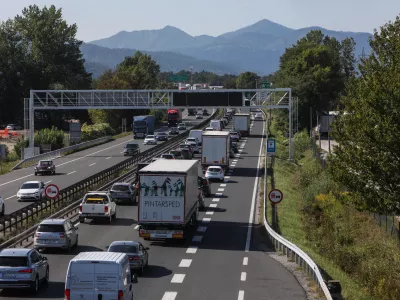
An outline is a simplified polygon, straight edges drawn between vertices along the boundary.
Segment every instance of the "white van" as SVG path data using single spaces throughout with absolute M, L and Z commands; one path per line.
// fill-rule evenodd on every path
M 190 130 L 189 137 L 196 138 L 198 141 L 199 142 L 199 146 L 203 145 L 202 144 L 202 135 L 203 131 L 201 130 Z
M 220 120 L 211 120 L 210 123 L 210 127 L 214 128 L 214 130 L 219 131 L 221 131 L 222 130 L 221 125 L 221 124 Z
M 82 252 L 70 261 L 67 272 L 65 287 L 65 300 L 95 300 L 99 299 L 106 300 L 133 300 L 133 290 L 132 283 L 138 282 L 136 275 L 132 276 L 131 274 L 128 256 L 124 253 L 100 252 Z

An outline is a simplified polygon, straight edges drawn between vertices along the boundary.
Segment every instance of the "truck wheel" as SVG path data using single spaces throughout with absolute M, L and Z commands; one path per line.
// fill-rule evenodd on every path
M 112 215 L 112 219 L 114 219 L 114 221 L 117 217 L 117 212 L 115 211 L 116 212 Z

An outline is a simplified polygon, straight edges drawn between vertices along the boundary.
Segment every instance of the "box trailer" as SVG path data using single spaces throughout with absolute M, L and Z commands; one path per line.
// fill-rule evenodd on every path
M 234 130 L 240 132 L 241 136 L 249 136 L 250 130 L 250 114 L 243 113 L 239 113 L 234 115 L 234 120 L 233 124 Z
M 197 221 L 199 206 L 199 197 L 198 182 L 199 162 L 196 160 L 178 160 L 180 161 L 159 159 L 143 168 L 139 172 L 139 193 L 138 212 L 139 236 L 145 239 L 183 239 L 187 237 L 187 232 L 191 225 L 195 225 Z
M 204 171 L 208 166 L 213 165 L 217 165 L 221 167 L 226 170 L 229 165 L 230 141 L 230 136 L 228 131 L 205 131 L 202 135 L 202 151 L 201 164 Z

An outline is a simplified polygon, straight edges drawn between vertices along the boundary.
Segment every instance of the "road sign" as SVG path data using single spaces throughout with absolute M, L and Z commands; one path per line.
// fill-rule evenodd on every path
M 174 81 L 178 82 L 181 81 L 185 81 L 189 78 L 185 75 L 181 76 L 173 75 L 174 76 L 169 76 L 168 79 L 170 81 Z
M 280 203 L 283 199 L 283 194 L 280 190 L 276 189 L 274 189 L 270 191 L 268 195 L 269 200 L 273 203 L 276 204 Z
M 49 184 L 45 189 L 45 193 L 47 197 L 53 199 L 53 198 L 57 198 L 59 194 L 59 189 L 57 185 L 53 184 Z
M 276 140 L 272 138 L 268 138 L 267 141 L 267 154 L 274 155 L 275 155 L 276 151 Z
M 261 83 L 262 87 L 263 88 L 270 88 L 272 84 L 271 82 L 263 82 Z

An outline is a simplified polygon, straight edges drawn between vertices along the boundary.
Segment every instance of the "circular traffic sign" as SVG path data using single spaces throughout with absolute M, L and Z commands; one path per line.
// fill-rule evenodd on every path
M 47 197 L 52 199 L 53 198 L 57 198 L 59 194 L 59 189 L 57 185 L 53 184 L 49 184 L 45 189 L 45 193 Z
M 274 189 L 270 191 L 268 195 L 268 199 L 273 203 L 276 204 L 280 203 L 283 199 L 283 194 L 280 190 L 276 189 Z

